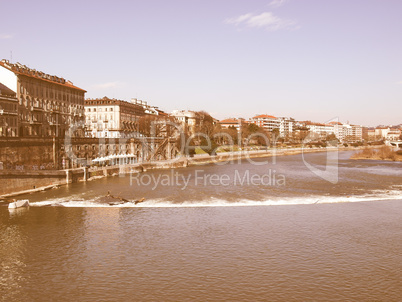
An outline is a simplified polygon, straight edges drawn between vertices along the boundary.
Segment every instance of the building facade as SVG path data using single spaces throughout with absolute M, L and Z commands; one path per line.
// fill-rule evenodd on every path
M 144 109 L 144 113 L 147 115 L 160 116 L 167 116 L 167 114 L 163 111 L 158 108 L 160 107 L 149 105 L 148 102 L 136 99 L 137 98 L 132 98 L 130 102 L 134 104 L 136 104 L 140 106 Z
M 16 137 L 18 133 L 18 101 L 16 97 L 16 93 L 4 85 L 0 83 L 0 137 Z
M 334 134 L 334 125 L 332 124 L 316 123 L 308 121 L 309 122 L 305 122 L 305 127 L 309 129 L 310 132 L 318 134 L 320 137 L 324 139 L 325 138 L 329 135 L 332 134 Z
M 248 123 L 242 118 L 228 118 L 230 119 L 225 119 L 218 122 L 222 129 L 235 128 L 238 132 L 241 130 L 241 126 Z
M 279 136 L 284 137 L 292 133 L 294 129 L 295 125 L 295 121 L 293 118 L 285 117 L 277 117 L 270 115 L 262 114 L 264 115 L 258 115 L 250 119 L 250 122 L 253 123 L 271 133 L 274 129 L 278 129 Z
M 295 121 L 293 118 L 285 117 L 279 117 L 280 125 L 279 130 L 280 136 L 284 137 L 292 133 L 294 127 Z
M 363 126 L 361 125 L 351 125 L 351 133 L 352 139 L 354 139 L 356 141 L 362 141 L 363 139 Z
M 174 118 L 184 127 L 188 129 L 190 133 L 195 133 L 195 129 L 197 124 L 197 116 L 195 112 L 187 110 L 175 110 L 169 115 Z
M 17 136 L 24 137 L 44 137 L 48 136 L 57 137 L 63 137 L 72 124 L 80 123 L 84 121 L 84 98 L 86 91 L 73 85 L 73 83 L 63 78 L 46 74 L 18 63 L 13 64 L 6 60 L 0 61 L 0 82 L 14 92 L 18 101 L 17 109 L 18 121 Z M 83 135 L 83 131 L 77 128 L 75 132 L 77 136 Z
M 250 119 L 250 122 L 255 124 L 260 127 L 270 132 L 274 130 L 275 129 L 279 129 L 280 127 L 280 120 L 276 117 L 269 115 L 264 114 L 262 115 L 258 115 Z
M 363 126 L 359 125 L 343 124 L 339 122 L 335 121 L 334 121 L 329 123 L 329 124 L 333 126 L 335 137 L 341 142 L 353 142 L 362 141 L 363 139 Z
M 140 117 L 145 115 L 145 111 L 143 107 L 135 102 L 129 102 L 105 97 L 101 99 L 86 99 L 85 102 L 86 126 L 86 136 L 90 137 L 105 138 L 119 138 L 134 133 L 138 132 L 138 120 Z

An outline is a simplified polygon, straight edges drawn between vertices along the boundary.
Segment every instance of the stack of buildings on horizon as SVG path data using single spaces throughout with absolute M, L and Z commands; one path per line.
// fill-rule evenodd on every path
M 1 60 L 0 65 L 0 137 L 56 137 L 63 138 L 70 125 L 82 125 L 75 128 L 74 136 L 78 137 L 111 138 L 119 138 L 126 134 L 136 132 L 141 136 L 139 124 L 141 117 L 148 116 L 163 119 L 171 118 L 188 129 L 193 134 L 199 123 L 196 112 L 189 110 L 175 110 L 168 114 L 147 102 L 133 98 L 129 101 L 114 99 L 106 97 L 91 99 L 85 99 L 86 90 L 78 87 L 66 79 L 29 68 L 19 63 L 12 64 L 7 60 Z M 290 117 L 278 117 L 266 114 L 260 114 L 248 119 L 238 118 L 223 119 L 217 123 L 222 129 L 233 128 L 240 132 L 242 125 L 254 124 L 268 133 L 277 132 L 278 137 L 289 138 L 295 132 L 305 130 L 323 139 L 330 135 L 335 135 L 340 142 L 353 142 L 365 140 L 398 140 L 401 136 L 401 125 L 372 128 L 336 121 L 325 123 L 320 123 L 309 121 L 298 121 Z

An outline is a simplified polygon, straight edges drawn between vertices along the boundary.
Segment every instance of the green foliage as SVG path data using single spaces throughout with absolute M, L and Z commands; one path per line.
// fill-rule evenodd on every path
M 255 124 L 253 123 L 251 123 L 247 125 L 247 129 L 249 133 L 254 133 L 263 131 L 263 129 Z
M 363 142 L 357 142 L 349 144 L 354 147 L 356 147 L 363 146 Z
M 394 161 L 397 160 L 397 155 L 402 155 L 402 150 L 395 152 L 393 151 L 391 147 L 385 145 L 378 149 L 366 148 L 359 152 L 355 154 L 352 158 L 364 158 L 373 159 L 390 160 Z M 397 153 L 400 152 L 399 154 Z
M 195 147 L 194 151 L 196 151 L 193 153 L 198 154 L 204 154 L 208 153 L 206 152 L 200 147 Z
M 210 155 L 216 155 L 216 153 L 219 147 L 214 141 L 211 141 L 210 146 L 208 144 L 206 141 L 207 140 L 202 140 L 202 143 L 200 147 L 204 152 L 209 154 Z
M 310 148 L 315 147 L 319 148 L 321 147 L 325 148 L 327 144 L 325 143 L 327 142 L 319 141 L 317 142 L 311 142 L 307 144 Z

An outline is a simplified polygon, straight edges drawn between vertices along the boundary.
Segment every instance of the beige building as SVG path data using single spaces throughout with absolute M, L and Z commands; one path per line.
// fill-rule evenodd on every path
M 18 117 L 18 122 L 17 135 L 21 137 L 43 137 L 48 136 L 59 137 L 63 137 L 72 124 L 79 123 L 84 121 L 84 96 L 86 91 L 73 85 L 73 83 L 63 78 L 47 74 L 28 67 L 19 63 L 13 64 L 6 60 L 0 61 L 0 82 L 14 92 L 18 101 L 17 111 Z M 77 130 L 75 134 L 78 136 L 83 135 L 83 131 Z
M 318 134 L 321 138 L 326 138 L 328 135 L 333 134 L 334 134 L 335 130 L 334 131 L 334 126 L 333 124 L 317 123 L 308 121 L 306 122 L 305 123 L 305 127 L 309 129 L 310 132 Z
M 229 118 L 219 121 L 218 123 L 223 129 L 227 129 L 230 127 L 234 128 L 238 131 L 240 131 L 242 126 L 248 123 L 242 118 Z
M 391 141 L 395 141 L 400 140 L 401 133 L 401 129 L 397 127 L 390 127 L 390 128 L 387 134 L 386 139 Z
M 197 123 L 197 116 L 195 112 L 187 110 L 174 110 L 170 115 L 170 116 L 175 118 L 182 126 L 188 128 L 188 129 L 192 134 L 193 132 L 194 134 Z
M 356 140 L 357 141 L 362 141 L 363 137 L 363 126 L 361 125 L 351 125 L 351 133 L 352 139 Z
M 295 121 L 293 118 L 285 117 L 277 117 L 270 115 L 265 114 L 261 115 L 258 115 L 250 119 L 250 122 L 255 124 L 260 127 L 263 128 L 271 133 L 274 129 L 278 129 L 279 133 L 280 136 L 283 137 L 293 132 L 293 129 L 295 125 Z
M 0 83 L 0 137 L 16 137 L 18 132 L 18 101 L 16 97 L 16 93 L 4 85 Z
M 255 124 L 260 127 L 263 128 L 268 131 L 271 131 L 275 129 L 279 129 L 280 127 L 280 121 L 277 117 L 265 114 L 261 115 L 257 115 L 250 119 L 250 122 Z
M 334 133 L 338 140 L 341 142 L 349 141 L 350 142 L 361 141 L 363 138 L 363 127 L 360 125 L 343 124 L 339 122 L 333 121 L 328 124 L 333 125 L 334 129 Z
M 146 115 L 143 106 L 134 101 L 135 102 L 129 102 L 105 97 L 101 99 L 86 99 L 85 102 L 86 128 L 86 136 L 90 137 L 105 138 L 119 138 L 129 134 L 136 133 L 138 130 L 137 124 L 139 117 Z

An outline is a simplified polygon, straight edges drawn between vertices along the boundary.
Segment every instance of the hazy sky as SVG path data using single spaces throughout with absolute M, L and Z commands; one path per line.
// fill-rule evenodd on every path
M 71 80 L 74 84 L 87 90 L 87 97 L 111 97 L 128 100 L 134 96 L 167 111 L 178 109 L 205 110 L 220 119 L 228 117 L 248 117 L 264 113 L 279 116 L 290 116 L 300 120 L 326 121 L 338 117 L 343 122 L 370 125 L 402 123 L 402 0 L 396 0 L 219 0 L 193 0 L 171 1 L 167 0 L 119 1 L 36 1 L 0 0 L 0 58 L 12 59 L 33 68 Z

